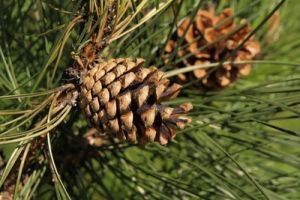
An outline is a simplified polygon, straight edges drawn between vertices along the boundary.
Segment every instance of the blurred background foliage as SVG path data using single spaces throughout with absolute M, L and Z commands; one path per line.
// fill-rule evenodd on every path
M 37 160 L 31 162 L 18 180 L 25 180 L 15 199 L 66 199 L 70 197 L 74 199 L 278 199 L 300 199 L 300 118 L 300 56 L 300 25 L 298 21 L 300 17 L 298 0 L 277 1 L 243 0 L 205 0 L 173 0 L 167 7 L 130 33 L 113 42 L 102 52 L 102 56 L 107 58 L 128 57 L 144 57 L 149 65 L 153 64 L 168 72 L 172 70 L 172 63 L 166 66 L 162 60 L 162 55 L 167 40 L 175 30 L 179 22 L 186 16 L 192 16 L 200 9 L 213 4 L 219 12 L 225 7 L 233 8 L 235 21 L 246 17 L 255 31 L 255 36 L 260 42 L 262 51 L 250 76 L 241 79 L 232 86 L 221 91 L 201 92 L 193 90 L 185 85 L 180 97 L 169 103 L 174 104 L 189 101 L 193 103 L 194 109 L 190 114 L 193 121 L 188 127 L 180 131 L 175 139 L 165 147 L 157 144 L 149 144 L 144 147 L 128 144 L 110 144 L 98 147 L 92 147 L 85 144 L 82 135 L 90 129 L 78 109 L 74 109 L 60 125 L 51 132 L 52 149 L 53 155 L 61 181 L 54 177 L 49 160 L 37 159 L 49 148 L 35 154 Z M 0 145 L 7 162 L 12 155 L 20 159 L 25 153 L 13 151 L 19 147 L 19 143 L 4 144 L 4 133 L 8 129 L 4 124 L 17 117 L 11 112 L 26 110 L 44 100 L 46 96 L 39 96 L 24 100 L 3 98 L 7 95 L 16 95 L 47 91 L 60 86 L 64 69 L 72 64 L 71 51 L 76 51 L 82 43 L 79 39 L 83 31 L 84 21 L 70 24 L 76 16 L 85 15 L 87 3 L 83 1 L 35 0 L 5 0 L 0 2 L 0 96 L 0 128 L 2 136 Z M 164 1 L 153 0 L 147 2 L 142 11 L 136 15 L 130 27 L 139 22 L 144 15 Z M 33 126 L 40 119 L 36 117 L 28 120 L 25 125 L 25 129 Z M 126 13 L 131 14 L 142 1 L 131 1 L 132 5 Z M 180 57 L 171 61 L 175 64 Z M 72 26 L 70 32 L 65 31 Z

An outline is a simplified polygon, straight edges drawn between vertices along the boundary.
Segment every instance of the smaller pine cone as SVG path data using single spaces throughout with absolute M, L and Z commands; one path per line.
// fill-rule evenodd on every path
M 271 44 L 279 40 L 280 35 L 282 31 L 281 16 L 281 15 L 278 9 L 270 18 L 267 23 L 266 41 L 269 44 Z
M 181 67 L 220 62 L 225 58 L 229 59 L 226 61 L 240 61 L 253 59 L 260 51 L 260 45 L 253 37 L 245 43 L 241 49 L 236 52 L 233 56 L 230 56 L 233 51 L 239 46 L 251 31 L 250 27 L 245 19 L 241 20 L 238 27 L 233 20 L 233 14 L 232 9 L 228 8 L 223 10 L 220 15 L 215 15 L 213 9 L 207 10 L 199 10 L 193 22 L 187 17 L 183 20 L 179 27 L 168 42 L 165 50 L 164 61 L 169 63 L 170 56 L 177 47 L 177 57 L 184 57 L 183 61 L 176 67 Z M 239 77 L 248 75 L 253 67 L 249 64 L 239 65 L 228 64 L 211 71 L 204 69 L 198 69 L 188 74 L 181 74 L 177 77 L 183 82 L 187 82 L 196 78 L 199 79 L 202 85 L 208 88 L 221 88 L 229 85 Z M 179 43 L 180 39 L 184 42 Z
M 176 128 L 183 128 L 185 124 L 190 121 L 188 118 L 184 117 L 193 106 L 189 103 L 183 104 L 176 108 L 173 108 L 161 105 L 161 102 L 176 97 L 180 91 L 181 86 L 177 84 L 169 85 L 168 79 L 162 77 L 165 74 L 154 67 L 146 68 L 142 68 L 143 59 L 139 59 L 119 58 L 106 61 L 95 61 L 89 64 L 88 70 L 82 80 L 80 87 L 79 105 L 92 125 L 100 131 L 118 138 L 121 142 L 126 140 L 143 144 L 150 141 L 157 141 L 162 145 L 167 144 L 170 139 L 174 138 Z

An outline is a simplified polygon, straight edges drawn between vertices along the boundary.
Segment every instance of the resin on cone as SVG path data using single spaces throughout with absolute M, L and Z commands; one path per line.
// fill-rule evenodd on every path
M 227 61 L 237 61 L 252 60 L 260 51 L 260 44 L 252 37 L 235 53 L 232 52 L 241 44 L 251 31 L 250 27 L 246 20 L 242 20 L 237 25 L 234 21 L 233 11 L 229 8 L 225 8 L 220 15 L 216 15 L 213 9 L 205 10 L 199 10 L 193 21 L 188 17 L 184 18 L 176 31 L 166 45 L 164 59 L 166 63 L 170 62 L 172 55 L 175 54 L 175 58 L 183 60 L 174 67 L 186 67 L 201 64 L 216 63 L 224 60 Z M 247 64 L 240 65 L 228 64 L 212 69 L 197 69 L 190 73 L 177 75 L 181 82 L 188 82 L 195 79 L 199 79 L 200 83 L 207 88 L 221 88 L 229 85 L 239 77 L 248 75 L 253 65 Z
M 161 102 L 175 98 L 181 90 L 181 86 L 177 84 L 169 85 L 169 79 L 163 78 L 164 74 L 155 67 L 145 68 L 142 67 L 144 60 L 140 59 L 120 58 L 116 59 L 104 60 L 98 57 L 93 62 L 83 57 L 79 63 L 67 71 L 70 76 L 77 80 L 77 84 L 80 89 L 79 104 L 92 126 L 96 128 L 101 132 L 105 133 L 117 138 L 122 141 L 126 140 L 135 143 L 145 144 L 147 142 L 157 141 L 163 145 L 168 143 L 168 141 L 175 137 L 175 131 L 179 128 L 184 128 L 185 124 L 191 120 L 185 116 L 192 108 L 191 103 L 185 103 L 175 108 L 172 108 L 161 104 Z

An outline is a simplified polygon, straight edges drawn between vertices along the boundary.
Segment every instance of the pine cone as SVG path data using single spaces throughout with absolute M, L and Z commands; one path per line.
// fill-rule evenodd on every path
M 116 139 L 118 138 L 110 137 L 109 137 L 110 135 L 100 132 L 95 128 L 90 128 L 83 136 L 84 138 L 90 146 L 99 147 L 112 144 L 115 143 L 119 142 L 118 141 L 114 141 L 112 140 Z
M 240 61 L 253 59 L 260 51 L 260 44 L 252 38 L 245 43 L 241 49 L 236 52 L 232 57 L 231 54 L 243 41 L 251 31 L 249 24 L 243 19 L 237 27 L 233 20 L 233 14 L 232 9 L 228 8 L 223 10 L 220 15 L 216 15 L 212 9 L 208 10 L 199 10 L 193 22 L 187 17 L 183 20 L 179 27 L 168 42 L 165 51 L 166 55 L 164 57 L 165 62 L 169 62 L 170 56 L 175 49 L 178 48 L 177 57 L 187 57 L 175 67 L 180 67 L 191 66 L 199 64 L 203 64 L 219 62 L 225 58 L 229 59 L 226 61 Z M 207 69 L 198 69 L 193 71 L 193 73 L 181 74 L 178 77 L 181 81 L 186 82 L 197 78 L 203 86 L 210 88 L 221 88 L 227 86 L 233 82 L 239 77 L 248 75 L 253 67 L 249 64 L 239 65 L 227 64 L 211 71 Z M 181 39 L 183 42 L 178 46 Z
M 80 85 L 79 105 L 92 125 L 100 131 L 110 134 L 122 141 L 127 140 L 143 144 L 149 141 L 157 141 L 161 144 L 167 144 L 169 140 L 175 137 L 175 128 L 182 128 L 190 120 L 182 116 L 192 109 L 192 105 L 188 103 L 183 104 L 176 108 L 172 108 L 159 104 L 163 101 L 171 99 L 177 96 L 180 91 L 181 86 L 177 84 L 170 85 L 168 79 L 163 78 L 164 73 L 158 70 L 154 67 L 146 68 L 141 67 L 144 62 L 144 59 L 137 59 L 121 58 L 104 61 L 99 58 L 93 62 L 87 64 L 86 71 L 80 73 L 82 78 Z
M 266 37 L 266 41 L 269 45 L 270 44 L 274 43 L 278 41 L 281 33 L 282 32 L 281 15 L 278 9 L 270 18 L 268 21 L 266 25 L 267 25 Z

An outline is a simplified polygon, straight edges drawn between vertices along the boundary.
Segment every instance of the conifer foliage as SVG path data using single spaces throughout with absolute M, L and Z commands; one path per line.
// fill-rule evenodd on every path
M 299 32 L 300 4 L 295 0 L 272 0 L 268 1 L 254 0 L 206 0 L 89 0 L 85 1 L 37 0 L 0 0 L 0 199 L 203 199 L 299 199 L 300 175 L 299 121 L 300 91 L 300 48 Z

